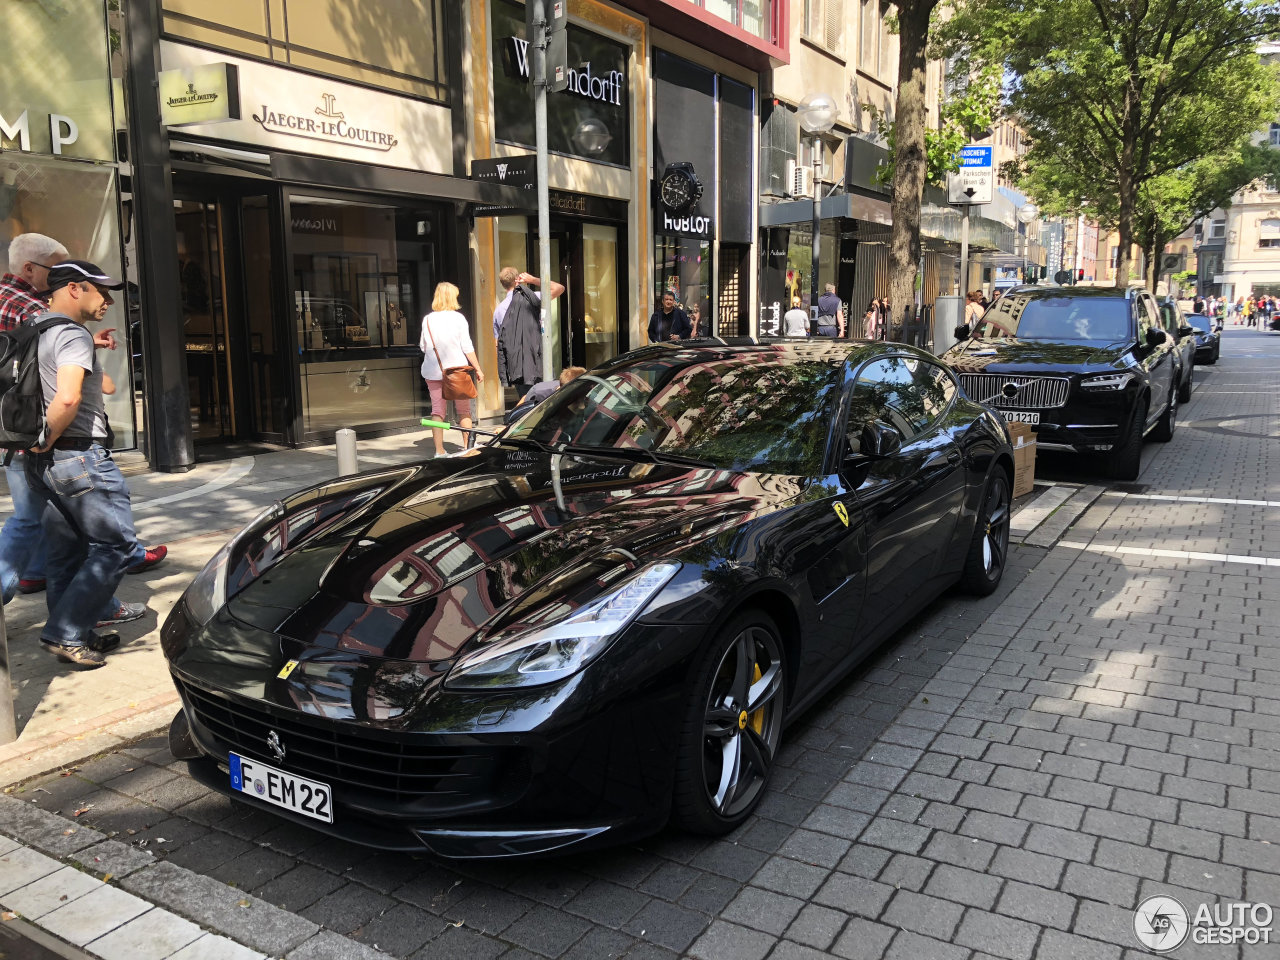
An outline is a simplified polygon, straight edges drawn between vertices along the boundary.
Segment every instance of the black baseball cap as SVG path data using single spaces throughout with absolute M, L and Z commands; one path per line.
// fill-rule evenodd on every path
M 50 293 L 72 283 L 88 282 L 108 290 L 122 290 L 126 283 L 113 278 L 95 264 L 82 260 L 66 260 L 58 263 L 51 268 L 48 275 L 48 288 Z

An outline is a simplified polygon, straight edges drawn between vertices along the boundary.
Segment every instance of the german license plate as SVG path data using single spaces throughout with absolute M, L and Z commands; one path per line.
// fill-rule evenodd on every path
M 1018 422 L 1036 425 L 1040 423 L 1040 414 L 1037 412 L 1030 412 L 1002 410 L 1001 412 L 1007 422 Z
M 331 794 L 329 785 L 307 779 L 279 770 L 261 762 L 229 753 L 231 787 L 235 790 L 300 814 L 329 823 L 333 822 Z

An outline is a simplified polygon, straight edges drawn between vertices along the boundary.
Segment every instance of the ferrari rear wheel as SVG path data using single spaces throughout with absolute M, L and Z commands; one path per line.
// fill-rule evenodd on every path
M 681 738 L 677 760 L 673 818 L 678 825 L 691 832 L 713 835 L 728 833 L 746 820 L 763 796 L 781 736 L 785 699 L 785 665 L 778 628 L 764 612 L 748 609 L 731 618 L 705 652 L 697 672 Z
M 1009 544 L 1011 499 L 1009 483 L 1005 472 L 997 468 L 989 479 L 962 576 L 961 585 L 966 592 L 981 596 L 989 595 L 999 586 L 1006 566 Z

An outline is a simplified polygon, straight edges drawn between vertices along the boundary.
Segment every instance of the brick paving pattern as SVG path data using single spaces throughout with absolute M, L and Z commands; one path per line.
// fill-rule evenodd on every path
M 1241 899 L 1280 905 L 1280 570 L 1247 558 L 1280 557 L 1280 506 L 1142 499 L 1160 495 L 1280 502 L 1280 338 L 1229 328 L 1220 364 L 1197 370 L 1198 387 L 1172 443 L 1148 446 L 1139 484 L 1109 485 L 1064 536 L 1089 548 L 1016 546 L 1003 589 L 983 602 L 946 596 L 788 731 L 768 795 L 754 818 L 731 837 L 715 841 L 669 833 L 620 849 L 541 862 L 450 864 L 368 851 L 243 808 L 194 785 L 157 737 L 27 786 L 22 796 L 164 860 L 271 903 L 312 924 L 401 958 L 449 958 L 795 958 L 1121 960 L 1143 957 L 1132 932 L 1134 906 L 1153 893 L 1175 896 L 1185 904 Z M 1278 947 L 1189 945 L 1171 955 L 1231 960 L 1280 955 Z M 1233 556 L 1222 561 L 1112 552 L 1115 547 L 1196 551 Z

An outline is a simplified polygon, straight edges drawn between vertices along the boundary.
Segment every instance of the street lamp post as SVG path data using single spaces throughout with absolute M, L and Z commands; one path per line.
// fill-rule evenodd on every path
M 1029 201 L 1018 208 L 1016 214 L 1018 221 L 1026 227 L 1038 218 L 1040 212 L 1038 206 L 1033 202 Z M 1022 274 L 1024 283 L 1026 279 L 1029 246 L 1029 237 L 1024 229 L 1021 239 L 1022 249 Z
M 821 234 L 820 212 L 822 172 L 822 134 L 831 131 L 836 119 L 837 107 L 833 98 L 823 93 L 808 95 L 801 103 L 798 110 L 798 120 L 803 129 L 812 136 L 813 165 L 814 169 L 814 193 L 812 203 L 812 248 L 811 271 L 811 316 L 816 316 L 820 288 L 819 281 Z

